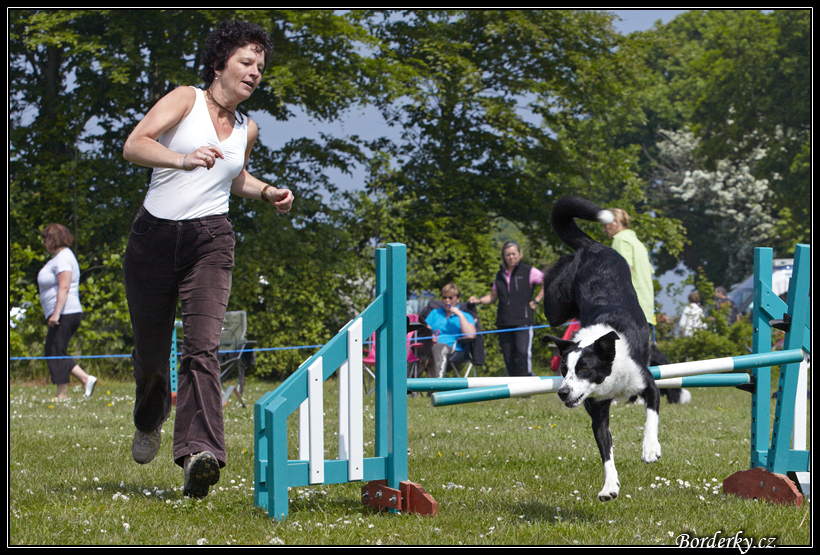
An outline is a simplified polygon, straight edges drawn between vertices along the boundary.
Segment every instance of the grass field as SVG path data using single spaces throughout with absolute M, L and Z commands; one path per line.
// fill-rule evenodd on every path
M 56 402 L 53 386 L 9 384 L 9 545 L 528 545 L 661 545 L 738 539 L 756 545 L 811 545 L 811 502 L 796 508 L 722 495 L 722 480 L 749 465 L 749 394 L 733 389 L 695 389 L 690 405 L 661 405 L 662 460 L 650 466 L 639 460 L 644 408 L 620 402 L 612 410 L 612 427 L 622 495 L 612 503 L 600 503 L 595 497 L 603 482 L 603 473 L 585 411 L 564 409 L 554 395 L 434 408 L 426 397 L 409 398 L 409 479 L 422 485 L 439 503 L 438 517 L 377 512 L 359 503 L 360 483 L 292 489 L 289 518 L 276 523 L 253 504 L 253 402 L 274 385 L 253 381 L 246 389 L 247 409 L 232 400 L 224 410 L 229 459 L 220 481 L 204 500 L 182 498 L 182 472 L 171 460 L 172 421 L 165 424 L 161 452 L 151 464 L 142 467 L 131 460 L 133 385 L 100 381 L 93 397 L 84 401 L 78 387 L 70 389 L 71 401 Z M 367 397 L 365 415 L 372 414 L 373 396 Z M 334 396 L 335 384 L 327 384 L 327 399 Z M 330 430 L 326 444 L 335 443 Z

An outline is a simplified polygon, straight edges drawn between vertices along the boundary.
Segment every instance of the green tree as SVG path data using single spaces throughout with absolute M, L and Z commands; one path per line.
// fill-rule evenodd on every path
M 121 156 L 123 142 L 134 125 L 160 97 L 178 85 L 198 85 L 202 42 L 219 20 L 233 18 L 255 21 L 274 36 L 275 54 L 259 90 L 243 108 L 252 115 L 266 113 L 279 120 L 289 119 L 296 105 L 319 119 L 332 119 L 356 102 L 367 102 L 369 90 L 390 77 L 359 52 L 371 39 L 355 17 L 327 10 L 15 10 L 9 11 L 10 141 L 9 171 L 10 283 L 10 306 L 36 306 L 36 274 L 45 257 L 37 232 L 51 220 L 66 224 L 75 232 L 75 248 L 82 270 L 81 292 L 87 316 L 77 338 L 82 348 L 106 353 L 129 352 L 130 326 L 121 287 L 120 261 L 132 219 L 145 193 L 151 170 L 127 164 Z M 337 286 L 315 278 L 312 268 L 299 265 L 302 256 L 313 256 L 312 263 L 335 276 L 349 275 L 344 254 L 351 249 L 335 240 L 335 249 L 311 249 L 316 233 L 325 234 L 342 226 L 336 219 L 345 212 L 331 207 L 324 197 L 335 190 L 327 171 L 332 168 L 346 171 L 362 158 L 363 143 L 355 139 L 324 137 L 317 140 L 293 140 L 276 152 L 260 141 L 251 160 L 251 170 L 264 179 L 292 188 L 299 199 L 288 221 L 247 201 L 234 201 L 230 210 L 237 234 L 238 282 L 231 307 L 271 314 L 285 311 L 271 303 L 246 305 L 260 285 L 244 274 L 246 257 L 257 256 L 266 260 L 254 278 L 273 275 L 272 264 L 288 269 L 283 291 L 302 291 L 322 300 L 326 309 L 309 328 L 316 333 L 310 344 L 327 335 L 314 330 L 336 326 L 340 316 Z M 19 323 L 10 334 L 18 355 L 39 353 L 39 326 Z M 291 324 L 272 315 L 261 332 L 265 339 Z M 35 310 L 28 310 L 29 322 L 36 322 Z
M 624 134 L 622 142 L 641 146 L 640 174 L 649 185 L 647 191 L 650 202 L 659 212 L 683 222 L 689 240 L 683 251 L 683 261 L 692 270 L 703 267 L 712 281 L 728 285 L 750 273 L 752 262 L 747 246 L 774 246 L 780 256 L 790 255 L 796 242 L 810 242 L 810 139 L 811 107 L 810 12 L 806 10 L 691 10 L 652 30 L 631 37 L 644 51 L 651 78 L 633 91 L 643 104 L 645 123 Z M 680 165 L 681 157 L 672 156 L 678 162 L 670 164 L 669 136 L 681 137 L 691 131 L 694 142 L 686 166 Z M 692 203 L 690 196 L 673 192 L 695 173 L 712 176 L 698 185 L 700 202 Z M 727 219 L 727 202 L 719 200 L 704 188 L 719 181 L 723 190 L 738 201 Z M 764 184 L 769 191 L 763 194 L 757 189 L 744 200 L 742 183 Z M 660 257 L 661 270 L 676 267 L 678 258 Z M 760 228 L 769 225 L 769 233 L 761 236 Z
M 690 131 L 664 132 L 664 140 L 659 142 L 655 169 L 656 183 L 666 189 L 667 206 L 676 206 L 676 213 L 690 227 L 696 229 L 709 229 L 709 240 L 690 245 L 682 260 L 691 266 L 707 260 L 708 275 L 729 284 L 740 281 L 748 275 L 749 260 L 753 260 L 754 248 L 769 243 L 775 229 L 772 205 L 774 196 L 769 179 L 756 178 L 753 170 L 762 154 L 745 162 L 737 159 L 720 161 L 712 172 L 698 155 L 700 143 Z
M 758 152 L 765 152 L 756 173 L 771 180 L 778 211 L 784 208 L 799 209 L 798 219 L 810 220 L 810 162 L 804 156 L 810 144 L 812 103 L 811 68 L 811 10 L 775 10 L 768 14 L 752 10 L 709 13 L 712 25 L 703 42 L 704 52 L 692 69 L 704 74 L 704 84 L 697 92 L 692 116 L 696 131 L 703 141 L 702 152 L 713 165 L 725 158 L 743 160 Z
M 230 309 L 247 309 L 251 334 L 260 346 L 280 347 L 322 343 L 368 301 L 372 284 L 373 248 L 394 240 L 408 244 L 411 260 L 408 280 L 413 291 L 436 291 L 445 281 L 456 281 L 467 294 L 484 292 L 498 265 L 499 232 L 520 234 L 528 240 L 528 262 L 543 266 L 561 250 L 549 228 L 548 215 L 554 199 L 573 192 L 632 211 L 643 239 L 674 254 L 684 241 L 676 222 L 647 202 L 647 184 L 637 176 L 641 143 L 625 140 L 643 113 L 637 110 L 635 87 L 646 85 L 647 76 L 635 42 L 619 36 L 611 26 L 612 14 L 589 10 L 182 10 L 13 10 L 9 11 L 10 182 L 10 306 L 36 306 L 35 276 L 44 259 L 37 231 L 50 220 L 65 223 L 76 233 L 75 249 L 83 270 L 82 292 L 89 317 L 80 332 L 81 348 L 109 352 L 130 350 L 130 327 L 121 288 L 120 263 L 132 218 L 144 196 L 151 170 L 124 163 L 120 149 L 130 130 L 160 97 L 177 86 L 197 85 L 202 41 L 219 20 L 238 17 L 259 23 L 273 35 L 276 50 L 259 89 L 243 108 L 253 117 L 285 121 L 301 110 L 320 122 L 334 120 L 353 107 L 375 103 L 388 124 L 399 130 L 400 140 L 321 135 L 318 139 L 296 138 L 277 149 L 259 140 L 250 163 L 253 174 L 294 190 L 297 200 L 290 215 L 282 218 L 254 202 L 234 198 L 230 213 L 237 235 L 235 282 Z M 356 167 L 367 169 L 367 187 L 363 193 L 344 193 L 336 189 L 331 171 L 351 172 Z M 38 326 L 18 321 L 12 333 L 12 347 L 27 355 L 40 340 Z M 275 374 L 297 365 L 304 352 L 261 356 L 260 372 Z
M 485 276 L 487 284 L 497 268 L 497 247 L 489 241 L 500 218 L 517 226 L 530 238 L 539 262 L 546 263 L 554 242 L 548 222 L 553 200 L 567 194 L 582 194 L 600 202 L 628 201 L 627 209 L 641 204 L 642 184 L 637 181 L 633 163 L 637 154 L 614 144 L 615 131 L 640 115 L 624 82 L 642 71 L 639 60 L 612 28 L 610 13 L 581 10 L 414 10 L 397 17 L 379 12 L 370 15 L 378 24 L 373 31 L 391 50 L 379 53 L 399 66 L 403 85 L 382 105 L 387 121 L 399 127 L 403 140 L 369 181 L 370 195 L 381 195 L 390 208 L 401 213 L 402 232 L 429 270 L 415 287 L 434 288 L 434 276 L 445 282 L 453 273 Z M 665 224 L 646 227 L 673 249 L 677 228 Z M 376 221 L 387 212 L 375 211 L 370 220 Z M 489 268 L 477 269 L 488 260 L 493 261 Z

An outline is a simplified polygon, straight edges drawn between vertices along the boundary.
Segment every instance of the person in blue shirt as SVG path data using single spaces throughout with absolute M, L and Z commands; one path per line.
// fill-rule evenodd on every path
M 453 353 L 462 351 L 462 346 L 456 342 L 459 338 L 471 339 L 475 337 L 476 331 L 475 321 L 472 315 L 459 309 L 460 289 L 453 283 L 449 283 L 442 288 L 442 296 L 445 307 L 432 310 L 425 318 L 426 323 L 433 333 L 433 344 L 432 348 L 433 364 L 427 375 L 432 378 L 440 378 L 445 376 L 448 359 Z

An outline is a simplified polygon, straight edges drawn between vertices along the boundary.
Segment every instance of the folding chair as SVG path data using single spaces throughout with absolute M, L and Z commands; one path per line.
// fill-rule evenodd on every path
M 232 393 L 237 397 L 242 407 L 246 407 L 243 397 L 245 384 L 245 364 L 253 365 L 253 353 L 245 350 L 248 345 L 256 342 L 246 340 L 247 324 L 247 315 L 245 311 L 230 311 L 225 313 L 218 357 L 220 361 L 221 371 L 220 377 L 223 390 L 222 406 L 226 405 Z M 237 384 L 226 384 L 229 377 L 236 372 L 237 377 Z
M 370 338 L 368 351 L 362 360 L 364 372 L 363 377 L 365 384 L 365 395 L 369 395 L 375 388 L 375 376 L 373 368 L 375 367 L 376 359 L 376 354 L 375 333 L 373 333 Z M 371 382 L 373 385 L 371 388 Z
M 474 367 L 474 358 L 472 352 L 476 338 L 469 339 L 461 338 L 455 342 L 462 348 L 454 352 L 448 357 L 448 365 L 453 371 L 456 377 L 462 377 L 462 371 L 465 378 L 470 377 L 470 374 Z
M 424 332 L 429 331 L 425 323 L 421 322 L 418 314 L 407 314 L 407 327 L 408 331 L 407 338 L 407 352 L 408 378 L 416 378 L 419 374 L 419 366 L 420 360 L 416 352 L 422 345 L 419 341 L 419 332 Z
M 418 323 L 418 315 L 414 314 L 407 315 L 407 353 L 408 377 L 416 377 L 418 373 L 418 366 L 419 360 L 414 351 L 421 344 L 415 341 L 418 331 L 423 329 L 427 329 L 425 325 Z M 375 376 L 373 368 L 376 362 L 376 355 L 375 332 L 370 338 L 368 351 L 362 360 L 364 369 L 365 391 L 368 396 L 375 388 Z M 374 387 L 370 387 L 370 382 L 374 382 Z

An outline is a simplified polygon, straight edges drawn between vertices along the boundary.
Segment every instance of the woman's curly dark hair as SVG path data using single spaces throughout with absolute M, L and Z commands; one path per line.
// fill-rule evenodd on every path
M 273 43 L 268 33 L 260 25 L 242 21 L 223 21 L 218 26 L 206 39 L 203 47 L 202 60 L 203 66 L 202 75 L 206 88 L 211 85 L 215 77 L 215 71 L 223 70 L 228 59 L 236 49 L 249 44 L 255 45 L 264 52 L 266 68 L 273 51 Z

